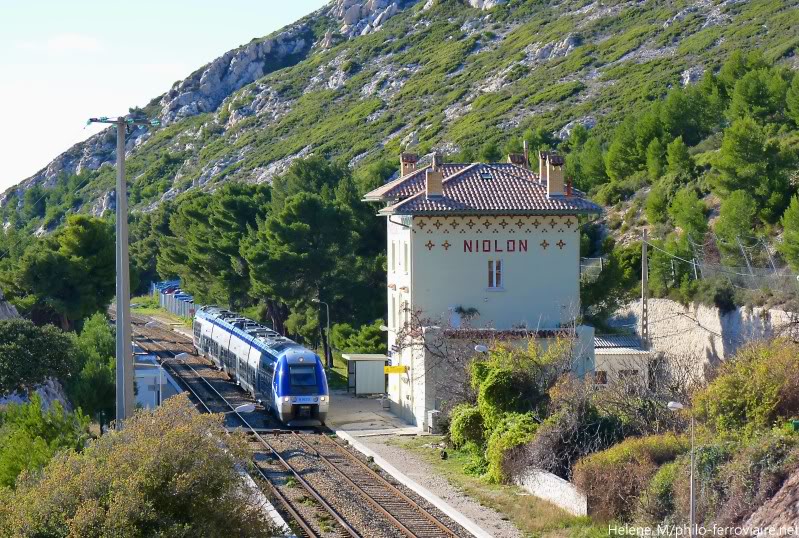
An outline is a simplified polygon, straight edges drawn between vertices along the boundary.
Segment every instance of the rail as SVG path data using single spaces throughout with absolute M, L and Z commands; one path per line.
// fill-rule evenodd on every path
M 288 448 L 277 448 L 260 434 L 265 431 L 256 429 L 216 387 L 190 364 L 184 361 L 161 363 L 179 378 L 206 412 L 213 413 L 207 396 L 201 396 L 197 383 L 201 385 L 206 392 L 223 404 L 226 413 L 236 417 L 242 428 L 268 452 L 338 524 L 349 536 L 360 537 L 361 533 L 348 523 L 337 508 L 331 505 L 305 476 L 307 469 L 298 468 L 283 457 L 282 452 L 300 449 L 303 459 L 324 463 L 328 476 L 335 476 L 372 509 L 384 519 L 387 529 L 392 527 L 408 538 L 456 537 L 460 536 L 419 503 L 407 495 L 347 449 L 325 435 L 315 435 L 313 441 L 321 440 L 320 448 L 315 447 L 298 432 L 289 430 L 277 429 L 270 432 L 276 435 L 276 445 L 281 446 L 285 440 L 289 440 Z M 317 536 L 311 525 L 264 472 L 254 457 L 256 469 L 276 499 L 285 507 L 286 511 L 309 536 Z M 149 341 L 154 347 L 174 358 L 177 354 L 160 343 L 164 341 L 171 343 L 167 337 L 156 340 L 135 330 L 135 339 Z
M 179 364 L 189 369 L 201 381 L 230 409 L 229 414 L 236 416 L 248 431 L 252 435 L 279 461 L 308 492 L 336 521 L 352 538 L 361 538 L 360 534 L 346 522 L 340 514 L 285 460 L 236 409 L 226 398 L 219 393 L 213 385 L 201 375 L 189 364 L 184 362 Z M 305 519 L 293 507 L 290 502 L 266 476 L 256 463 L 254 467 L 270 489 L 271 493 L 277 498 L 291 516 L 308 536 L 314 537 L 319 536 Z M 177 372 L 174 363 L 161 363 L 181 380 L 193 396 L 208 413 L 213 413 L 206 402 L 183 376 Z M 153 345 L 174 358 L 176 354 L 139 332 L 136 338 L 147 340 Z

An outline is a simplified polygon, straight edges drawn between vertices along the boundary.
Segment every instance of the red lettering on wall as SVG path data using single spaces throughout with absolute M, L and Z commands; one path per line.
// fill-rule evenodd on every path
M 504 241 L 504 246 L 500 240 L 463 240 L 463 253 L 484 252 L 489 253 L 493 252 L 500 253 L 507 252 L 511 253 L 516 252 L 528 252 L 528 240 L 517 240 L 509 239 Z

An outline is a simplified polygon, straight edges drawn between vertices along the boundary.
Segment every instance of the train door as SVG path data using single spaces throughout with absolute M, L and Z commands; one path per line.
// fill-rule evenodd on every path
M 235 364 L 237 359 L 238 349 L 237 344 L 238 340 L 234 338 L 232 332 L 228 330 L 227 334 L 225 368 L 226 372 L 238 382 L 237 371 Z
M 258 362 L 258 390 L 261 394 L 267 406 L 271 408 L 275 407 L 274 402 L 275 397 L 273 389 L 273 379 L 276 361 L 270 355 L 265 352 L 262 353 Z

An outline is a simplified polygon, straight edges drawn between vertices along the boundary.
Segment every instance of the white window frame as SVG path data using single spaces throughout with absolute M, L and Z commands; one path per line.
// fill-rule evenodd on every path
M 409 242 L 404 240 L 403 245 L 403 262 L 404 274 L 408 275 L 409 271 Z
M 391 241 L 390 264 L 390 269 L 392 273 L 396 272 L 397 259 L 396 252 L 396 241 Z
M 505 291 L 505 274 L 504 276 L 505 268 L 503 258 L 496 258 L 494 259 L 489 259 L 487 264 L 488 278 L 488 285 L 486 288 L 487 291 Z

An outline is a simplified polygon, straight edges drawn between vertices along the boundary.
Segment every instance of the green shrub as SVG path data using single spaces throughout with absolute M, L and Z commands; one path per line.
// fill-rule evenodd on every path
M 479 477 L 484 475 L 488 469 L 488 464 L 486 460 L 484 448 L 482 444 L 479 444 L 469 440 L 460 450 L 466 454 L 469 460 L 464 466 L 465 473 L 469 475 Z
M 363 325 L 357 330 L 347 323 L 343 323 L 334 325 L 331 330 L 331 343 L 338 351 L 353 353 L 371 353 L 378 354 L 386 352 L 386 333 L 379 328 L 383 325 L 383 319 L 377 319 L 373 323 Z
M 661 466 L 651 479 L 647 488 L 639 498 L 639 517 L 648 522 L 654 523 L 662 521 L 674 512 L 674 484 L 677 474 L 679 468 L 677 463 L 673 462 Z
M 754 440 L 737 452 L 730 462 L 723 466 L 720 471 L 720 480 L 726 487 L 724 494 L 724 503 L 717 512 L 717 517 L 730 526 L 748 516 L 752 507 L 761 506 L 776 493 L 795 465 L 798 454 L 799 439 L 797 436 L 777 431 L 773 431 Z
M 493 430 L 500 422 L 506 413 L 523 413 L 532 411 L 531 402 L 536 396 L 532 394 L 536 389 L 527 373 L 509 368 L 498 367 L 491 370 L 485 380 L 480 386 L 477 400 L 479 409 L 487 430 Z
M 510 450 L 531 441 L 538 427 L 532 415 L 528 413 L 522 414 L 512 413 L 504 416 L 500 422 L 494 429 L 487 442 L 486 459 L 488 463 L 486 478 L 493 483 L 500 483 L 506 481 L 509 475 L 506 469 L 506 456 Z
M 482 417 L 478 408 L 468 404 L 461 404 L 452 409 L 450 416 L 450 439 L 455 447 L 459 447 L 471 442 L 481 446 L 484 441 L 484 426 Z
M 775 340 L 770 342 L 757 343 L 740 350 L 733 358 L 722 365 L 718 376 L 696 396 L 694 404 L 698 417 L 722 433 L 733 430 L 749 434 L 772 427 L 779 420 L 799 416 L 799 345 L 786 340 Z
M 697 284 L 696 292 L 693 299 L 697 302 L 718 308 L 721 313 L 724 314 L 734 311 L 737 307 L 738 299 L 737 301 L 735 290 L 728 279 L 716 277 L 709 279 L 701 279 Z
M 689 449 L 689 442 L 683 437 L 670 433 L 637 438 L 630 438 L 606 450 L 588 456 L 579 460 L 575 466 L 573 474 L 574 483 L 587 495 L 589 505 L 597 518 L 607 520 L 614 519 L 629 520 L 636 506 L 639 494 L 648 487 L 659 466 L 670 462 Z

